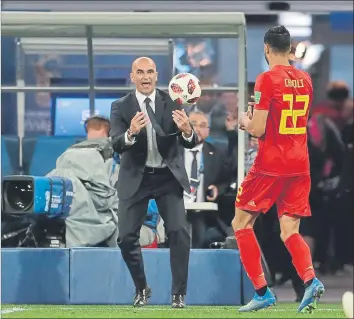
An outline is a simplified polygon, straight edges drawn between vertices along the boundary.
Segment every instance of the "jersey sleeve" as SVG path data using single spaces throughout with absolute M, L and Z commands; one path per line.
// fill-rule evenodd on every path
M 260 110 L 264 110 L 268 111 L 269 109 L 272 97 L 272 82 L 268 74 L 267 73 L 263 73 L 257 77 L 255 85 L 254 93 L 254 97 L 255 103 L 254 108 Z

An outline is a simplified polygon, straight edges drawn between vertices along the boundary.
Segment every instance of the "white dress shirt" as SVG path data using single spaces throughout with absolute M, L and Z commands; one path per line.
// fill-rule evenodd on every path
M 146 166 L 150 167 L 161 168 L 166 166 L 157 148 L 156 133 L 152 126 L 151 121 L 146 125 L 147 137 L 148 150 L 147 157 Z M 137 91 L 135 92 L 138 103 L 140 107 L 141 111 L 147 114 L 145 99 L 148 98 L 151 100 L 150 105 L 154 113 L 155 111 L 155 107 L 156 89 L 148 96 L 144 95 Z M 136 142 L 136 138 L 129 142 L 127 133 L 126 131 L 125 136 L 125 143 L 128 145 L 132 145 Z M 183 138 L 188 141 L 192 141 L 193 135 L 187 138 L 182 134 Z
M 200 171 L 201 167 L 202 152 L 203 148 L 203 144 L 198 145 L 192 149 L 185 149 L 185 166 L 189 181 L 191 177 L 191 170 L 192 162 L 194 157 L 192 151 L 198 151 L 196 158 L 197 160 L 197 164 L 198 172 Z M 196 196 L 196 202 L 204 202 L 205 200 L 205 195 L 203 190 L 204 188 L 204 174 L 202 173 L 200 174 L 199 175 L 199 184 Z M 184 192 L 184 199 L 185 203 L 187 202 L 191 202 L 195 201 L 193 199 L 188 193 Z

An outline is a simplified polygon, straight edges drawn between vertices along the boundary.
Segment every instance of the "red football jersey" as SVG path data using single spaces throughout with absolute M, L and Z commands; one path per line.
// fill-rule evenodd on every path
M 310 76 L 306 72 L 299 70 L 292 66 L 280 66 L 276 66 L 271 70 L 263 73 L 257 77 L 255 85 L 255 109 L 269 111 L 266 125 L 265 134 L 259 140 L 259 149 L 252 170 L 268 175 L 277 176 L 287 176 L 306 175 L 310 173 L 307 140 L 307 125 L 309 110 L 312 101 L 313 93 L 312 82 Z

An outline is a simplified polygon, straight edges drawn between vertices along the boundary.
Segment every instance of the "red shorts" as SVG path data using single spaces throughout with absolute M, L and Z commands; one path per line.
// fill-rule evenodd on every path
M 249 172 L 239 188 L 235 203 L 237 208 L 248 211 L 259 212 L 265 213 L 276 203 L 279 218 L 285 213 L 302 217 L 311 216 L 311 211 L 309 203 L 309 197 L 311 186 L 311 180 L 309 175 L 304 175 L 291 177 L 275 176 L 270 176 L 255 172 Z

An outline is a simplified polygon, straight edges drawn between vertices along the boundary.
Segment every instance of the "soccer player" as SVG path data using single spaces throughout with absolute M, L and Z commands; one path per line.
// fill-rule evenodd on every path
M 276 26 L 269 29 L 264 36 L 264 48 L 265 58 L 269 66 L 269 71 L 263 73 L 256 78 L 253 113 L 249 111 L 240 118 L 239 126 L 258 139 L 259 143 L 259 149 L 253 165 L 238 190 L 236 201 L 236 211 L 232 224 L 240 253 L 240 257 L 246 271 L 256 290 L 254 297 L 248 304 L 240 308 L 241 312 L 254 311 L 274 305 L 276 301 L 275 297 L 268 287 L 261 264 L 261 252 L 253 229 L 254 223 L 259 213 L 266 213 L 276 202 L 281 231 L 281 238 L 292 257 L 292 261 L 298 274 L 305 284 L 305 293 L 298 312 L 312 312 L 319 298 L 324 292 L 324 285 L 316 278 L 309 247 L 299 233 L 300 218 L 311 216 L 311 211 L 309 205 L 310 179 L 309 160 L 306 127 L 313 91 L 310 76 L 305 72 L 301 71 L 290 65 L 288 61 L 291 43 L 289 31 L 283 26 Z

